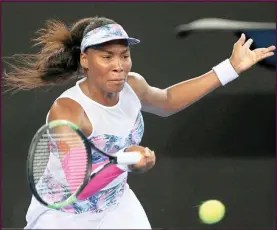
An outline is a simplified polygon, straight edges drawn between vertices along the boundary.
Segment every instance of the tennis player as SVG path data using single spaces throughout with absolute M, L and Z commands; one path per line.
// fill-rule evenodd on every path
M 46 122 L 59 119 L 66 119 L 78 125 L 83 133 L 100 149 L 108 153 L 114 153 L 121 150 L 130 151 L 140 151 L 143 156 L 141 162 L 126 169 L 115 167 L 108 178 L 100 178 L 107 183 L 95 191 L 93 185 L 88 184 L 83 198 L 68 207 L 58 210 L 46 208 L 33 198 L 26 215 L 27 223 L 26 229 L 148 229 L 152 228 L 141 204 L 127 183 L 128 171 L 146 172 L 155 165 L 155 153 L 149 149 L 139 146 L 144 130 L 144 125 L 141 111 L 147 112 L 166 117 L 184 109 L 217 88 L 223 86 L 239 77 L 239 75 L 260 61 L 273 55 L 274 46 L 250 50 L 253 39 L 246 40 L 244 33 L 234 45 L 231 57 L 218 64 L 206 73 L 190 80 L 182 82 L 164 89 L 160 89 L 149 85 L 144 78 L 138 73 L 131 72 L 132 64 L 130 50 L 130 46 L 140 43 L 138 39 L 129 37 L 121 25 L 110 19 L 102 17 L 84 18 L 77 22 L 70 28 L 58 21 L 49 21 L 45 29 L 40 30 L 40 34 L 36 41 L 42 48 L 38 54 L 31 56 L 23 56 L 22 60 L 27 66 L 14 66 L 13 70 L 5 75 L 5 84 L 13 89 L 26 90 L 44 86 L 63 85 L 71 79 L 77 80 L 76 85 L 64 92 L 55 100 L 46 118 Z M 104 160 L 94 151 L 93 158 L 97 163 Z

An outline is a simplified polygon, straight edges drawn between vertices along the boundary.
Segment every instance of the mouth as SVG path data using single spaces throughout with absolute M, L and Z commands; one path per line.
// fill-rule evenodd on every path
M 112 81 L 110 82 L 117 83 L 121 83 L 125 82 L 125 79 L 114 79 L 109 81 Z

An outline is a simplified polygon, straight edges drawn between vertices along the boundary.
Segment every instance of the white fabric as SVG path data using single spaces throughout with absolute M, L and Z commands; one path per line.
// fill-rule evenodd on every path
M 218 66 L 213 67 L 213 69 L 217 76 L 223 86 L 234 80 L 239 76 L 231 64 L 229 60 L 230 59 L 226 59 L 226 60 L 217 65 Z
M 97 28 L 88 32 L 84 37 L 82 40 L 81 44 L 81 48 L 80 48 L 82 52 L 88 47 L 95 45 L 101 44 L 109 41 L 122 39 L 127 40 L 129 45 L 134 45 L 140 43 L 140 40 L 139 40 L 135 38 L 130 38 L 126 32 L 121 25 L 117 24 L 109 24 Z
M 96 102 L 92 100 L 81 91 L 80 84 L 87 79 L 85 77 L 77 82 L 75 86 L 67 90 L 56 99 L 63 98 L 69 98 L 77 102 L 81 105 L 93 127 L 93 132 L 88 137 L 89 140 L 92 136 L 95 136 L 107 134 L 107 130 L 109 130 L 109 135 L 113 135 L 122 137 L 126 137 L 133 126 L 136 118 L 141 109 L 141 103 L 137 96 L 127 82 L 124 87 L 120 93 L 119 102 L 114 106 L 105 106 Z
M 54 210 L 44 208 L 45 210 L 40 216 L 31 215 L 36 213 L 36 210 L 29 211 L 30 215 L 27 215 L 26 218 L 28 223 L 24 229 L 152 229 L 150 224 L 143 208 L 139 201 L 131 189 L 126 189 L 125 193 L 120 202 L 118 206 L 112 209 L 99 214 L 93 214 L 89 213 L 77 214 L 65 213 Z M 34 198 L 32 202 L 37 204 L 31 207 L 37 207 L 41 206 Z
M 100 190 L 98 196 L 93 196 L 82 202 L 78 202 L 67 211 L 56 210 L 50 209 L 42 205 L 33 197 L 26 216 L 27 224 L 26 229 L 41 229 L 39 228 L 52 229 L 73 228 L 92 229 L 99 228 L 113 229 L 118 228 L 149 229 L 150 225 L 143 209 L 136 197 L 130 189 L 126 181 L 129 172 L 124 172 L 113 180 L 104 188 Z M 77 82 L 75 86 L 67 90 L 57 98 L 70 98 L 81 105 L 93 127 L 93 131 L 87 138 L 95 144 L 99 144 L 98 148 L 104 148 L 104 151 L 112 154 L 118 152 L 118 148 L 123 149 L 133 144 L 138 145 L 142 137 L 144 128 L 143 121 L 141 114 L 141 104 L 139 99 L 131 87 L 126 83 L 119 96 L 119 102 L 114 106 L 110 107 L 104 106 L 92 100 L 84 94 L 79 85 L 87 79 L 85 77 Z M 48 114 L 45 121 L 48 122 Z M 121 187 L 122 183 L 126 186 Z

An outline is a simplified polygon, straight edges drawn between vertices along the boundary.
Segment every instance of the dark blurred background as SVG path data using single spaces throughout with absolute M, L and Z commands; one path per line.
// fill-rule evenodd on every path
M 237 80 L 215 91 L 182 112 L 167 118 L 162 118 L 149 114 L 144 114 L 145 124 L 145 133 L 142 144 L 155 150 L 157 157 L 157 163 L 154 169 L 145 174 L 130 176 L 129 182 L 145 209 L 153 228 L 212 229 L 275 229 L 275 126 L 275 97 L 276 71 L 261 65 L 257 65 L 245 73 Z M 195 77 L 209 71 L 212 67 L 230 56 L 234 43 L 238 39 L 233 32 L 213 32 L 192 34 L 184 39 L 177 39 L 174 30 L 175 26 L 205 17 L 215 17 L 238 20 L 266 22 L 276 22 L 276 8 L 274 2 L 230 3 L 71 3 L 17 3 L 2 3 L 2 26 L 3 30 L 2 55 L 6 57 L 19 53 L 30 53 L 38 51 L 31 41 L 36 30 L 42 27 L 46 19 L 60 19 L 70 24 L 83 17 L 98 16 L 110 17 L 124 26 L 129 35 L 139 38 L 143 42 L 132 50 L 133 70 L 143 75 L 151 85 L 164 88 L 181 81 Z M 25 227 L 25 216 L 31 197 L 27 184 L 25 173 L 25 165 L 28 147 L 33 134 L 45 121 L 45 117 L 52 103 L 68 86 L 13 94 L 7 93 L 2 96 L 3 172 L 3 197 L 2 201 L 3 219 L 3 228 Z M 196 206 L 207 199 L 219 199 L 226 205 L 227 211 L 225 218 L 218 224 L 211 226 L 204 225 L 199 221 Z M 7 65 L 3 63 L 4 70 Z

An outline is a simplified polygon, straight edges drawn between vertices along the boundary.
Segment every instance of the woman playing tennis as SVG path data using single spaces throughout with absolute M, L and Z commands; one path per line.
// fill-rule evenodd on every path
M 252 39 L 246 40 L 244 33 L 235 44 L 230 58 L 220 63 L 204 74 L 190 80 L 182 82 L 164 89 L 160 89 L 149 85 L 144 78 L 138 73 L 131 72 L 132 62 L 129 46 L 140 43 L 138 39 L 129 37 L 121 25 L 110 19 L 102 17 L 95 17 L 82 19 L 69 28 L 61 22 L 49 21 L 45 29 L 40 30 L 40 34 L 36 41 L 42 48 L 38 54 L 30 56 L 22 56 L 25 67 L 15 66 L 13 70 L 5 75 L 5 84 L 12 89 L 26 90 L 45 86 L 62 85 L 72 79 L 77 81 L 76 85 L 62 93 L 52 105 L 46 118 L 46 122 L 64 119 L 76 124 L 91 142 L 100 149 L 108 153 L 113 153 L 122 149 L 126 151 L 139 151 L 142 155 L 142 159 L 138 164 L 130 166 L 128 170 L 117 168 L 109 178 L 99 177 L 97 178 L 107 182 L 95 191 L 90 190 L 89 185 L 84 199 L 78 200 L 69 206 L 58 210 L 47 208 L 41 204 L 33 197 L 26 216 L 27 222 L 26 229 L 120 229 L 151 229 L 150 224 L 142 206 L 127 183 L 128 171 L 145 172 L 152 168 L 155 163 L 155 153 L 147 148 L 139 146 L 144 130 L 144 125 L 141 111 L 147 112 L 166 117 L 184 109 L 212 91 L 239 77 L 239 75 L 260 61 L 274 54 L 275 46 L 250 50 Z

